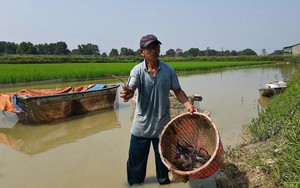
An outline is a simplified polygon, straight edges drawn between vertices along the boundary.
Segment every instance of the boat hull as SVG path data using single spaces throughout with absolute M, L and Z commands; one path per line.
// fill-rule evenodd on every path
M 38 124 L 42 123 L 51 122 L 55 120 L 62 119 L 73 116 L 84 114 L 91 112 L 106 110 L 112 108 L 113 108 L 116 99 L 116 95 L 119 85 L 107 85 L 107 87 L 101 89 L 88 91 L 57 94 L 53 95 L 39 96 L 30 97 L 26 96 L 17 96 L 17 104 L 22 108 L 23 112 L 17 114 L 17 115 L 21 122 L 28 124 Z
M 274 81 L 272 82 L 271 82 L 265 85 L 265 87 L 259 89 L 259 92 L 261 96 L 266 97 L 271 97 L 278 94 L 283 93 L 287 87 L 287 86 L 286 82 L 282 81 Z
M 277 88 L 260 88 L 259 91 L 260 95 L 264 97 L 271 97 L 278 94 L 283 93 L 286 88 L 287 87 L 281 87 Z

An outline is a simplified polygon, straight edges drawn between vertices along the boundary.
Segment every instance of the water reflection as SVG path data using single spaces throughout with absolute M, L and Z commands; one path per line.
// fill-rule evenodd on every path
M 56 122 L 51 124 L 47 124 L 36 126 L 30 126 L 18 123 L 12 128 L 0 128 L 0 143 L 8 145 L 15 150 L 23 152 L 27 154 L 32 155 L 49 150 L 62 144 L 73 142 L 77 140 L 102 131 L 114 128 L 121 127 L 118 118 L 118 109 L 112 109 L 114 110 L 105 111 L 100 113 L 90 114 L 82 116 L 77 116 L 60 122 Z
M 19 119 L 15 113 L 9 112 L 7 111 L 3 112 L 4 111 L 0 112 L 0 128 L 12 128 L 19 120 Z
M 260 106 L 264 108 L 265 107 L 270 104 L 272 99 L 268 97 L 264 97 L 262 95 L 258 100 L 258 104 L 259 102 Z

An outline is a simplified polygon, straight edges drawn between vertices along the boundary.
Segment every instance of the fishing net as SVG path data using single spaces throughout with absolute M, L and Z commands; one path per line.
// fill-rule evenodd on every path
M 221 160 L 224 152 L 217 127 L 213 122 L 210 117 L 205 114 L 197 112 L 191 114 L 188 112 L 175 117 L 167 124 L 162 133 L 159 145 L 159 150 L 163 163 L 169 168 L 171 172 L 181 176 L 192 177 L 190 178 L 200 179 L 208 177 L 214 174 L 220 167 Z

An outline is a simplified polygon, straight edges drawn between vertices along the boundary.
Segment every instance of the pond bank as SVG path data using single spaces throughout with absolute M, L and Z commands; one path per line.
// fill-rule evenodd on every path
M 286 92 L 275 97 L 272 101 L 272 103 L 259 113 L 259 117 L 255 119 L 250 123 L 244 126 L 245 143 L 238 146 L 227 151 L 226 160 L 230 166 L 224 170 L 222 175 L 218 180 L 219 188 L 240 187 L 266 187 L 270 188 L 281 187 L 299 187 L 300 183 L 300 168 L 299 164 L 300 140 L 299 136 L 300 130 L 299 124 L 300 120 L 300 72 L 298 67 L 289 83 L 289 87 Z

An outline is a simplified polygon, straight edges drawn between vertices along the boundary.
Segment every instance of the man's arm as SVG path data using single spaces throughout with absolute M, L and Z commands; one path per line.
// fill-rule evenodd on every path
M 189 101 L 187 96 L 184 91 L 180 88 L 176 90 L 174 90 L 174 92 L 179 102 L 183 104 L 188 111 L 192 113 L 194 112 L 198 112 L 198 109 Z

